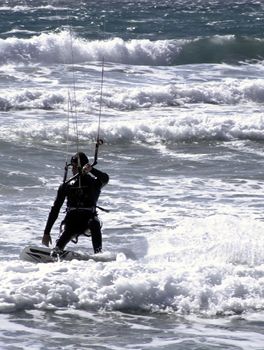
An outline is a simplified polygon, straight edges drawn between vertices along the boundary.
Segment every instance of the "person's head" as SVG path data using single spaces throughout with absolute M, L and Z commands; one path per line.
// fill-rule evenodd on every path
M 89 163 L 89 159 L 88 158 L 85 154 L 86 153 L 81 152 L 77 152 L 74 156 L 72 156 L 71 160 L 72 170 L 73 174 L 77 174 L 78 170 L 78 167 L 82 168 L 85 164 Z

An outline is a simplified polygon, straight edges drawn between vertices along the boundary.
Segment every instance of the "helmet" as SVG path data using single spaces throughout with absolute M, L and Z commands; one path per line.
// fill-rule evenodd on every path
M 89 159 L 88 158 L 85 154 L 86 153 L 81 152 L 77 152 L 73 157 L 72 155 L 71 161 L 71 165 L 73 165 L 77 164 L 79 167 L 79 164 L 82 168 L 85 164 L 89 163 Z

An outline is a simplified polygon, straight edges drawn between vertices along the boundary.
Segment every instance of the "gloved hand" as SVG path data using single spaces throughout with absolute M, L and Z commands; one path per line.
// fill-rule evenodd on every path
M 92 169 L 92 165 L 88 163 L 84 165 L 82 169 L 83 173 L 89 173 Z

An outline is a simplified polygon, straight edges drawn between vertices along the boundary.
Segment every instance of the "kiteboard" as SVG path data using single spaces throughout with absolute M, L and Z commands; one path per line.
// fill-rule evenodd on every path
M 85 254 L 68 250 L 64 250 L 61 254 L 55 257 L 51 256 L 51 249 L 46 247 L 32 246 L 27 246 L 20 252 L 20 259 L 25 261 L 37 263 L 48 263 L 61 261 L 84 260 L 84 261 L 93 260 L 99 262 L 107 262 L 116 260 L 117 254 L 115 253 L 106 252 L 95 254 Z

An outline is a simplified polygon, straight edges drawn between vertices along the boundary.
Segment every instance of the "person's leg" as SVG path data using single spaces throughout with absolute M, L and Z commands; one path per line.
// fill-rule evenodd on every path
M 60 236 L 56 242 L 56 246 L 55 248 L 60 250 L 64 250 L 65 247 L 69 242 L 75 235 L 74 233 L 78 228 L 78 226 L 82 220 L 78 220 L 78 217 L 75 212 L 69 212 L 71 213 L 67 213 L 65 218 L 62 222 L 61 225 L 61 231 Z
M 69 231 L 65 230 L 61 233 L 61 234 L 59 238 L 56 242 L 56 247 L 60 249 L 60 250 L 64 250 L 65 247 L 69 242 L 72 238 L 72 234 Z
M 102 250 L 102 240 L 101 227 L 99 219 L 96 217 L 92 218 L 89 223 L 89 228 L 91 232 L 92 241 L 94 252 L 95 254 L 101 252 Z

